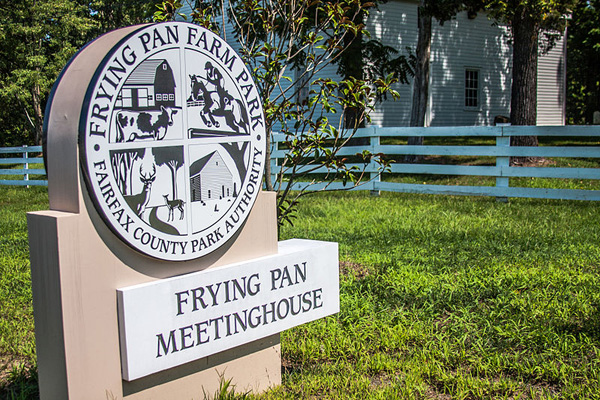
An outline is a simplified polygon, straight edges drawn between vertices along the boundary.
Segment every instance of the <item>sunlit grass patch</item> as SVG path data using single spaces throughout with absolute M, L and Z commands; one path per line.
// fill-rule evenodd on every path
M 343 273 L 341 280 L 341 311 L 337 316 L 300 327 L 285 333 L 282 342 L 284 358 L 294 365 L 310 366 L 312 373 L 302 378 L 291 375 L 284 384 L 293 392 L 329 377 L 332 384 L 322 397 L 359 398 L 474 398 L 590 398 L 600 392 L 598 354 L 600 347 L 600 284 L 597 278 L 600 267 L 600 211 L 595 203 L 537 200 L 513 200 L 508 204 L 497 203 L 494 199 L 409 195 L 384 193 L 378 199 L 358 193 L 319 196 L 304 203 L 296 226 L 284 228 L 283 237 L 303 237 L 340 241 L 341 259 L 358 265 L 369 274 Z M 343 377 L 356 375 L 361 378 L 350 382 Z

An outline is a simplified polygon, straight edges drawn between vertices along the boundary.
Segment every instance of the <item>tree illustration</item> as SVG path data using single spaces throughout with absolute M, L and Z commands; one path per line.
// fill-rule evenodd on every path
M 172 186 L 172 198 L 173 200 L 177 198 L 177 186 L 176 181 L 177 175 L 177 171 L 183 164 L 183 146 L 174 146 L 172 147 L 154 148 L 153 152 L 155 159 L 156 164 L 160 166 L 163 165 L 167 166 L 171 170 Z
M 246 165 L 244 161 L 244 156 L 248 148 L 249 142 L 233 142 L 231 143 L 223 143 L 221 144 L 230 155 L 234 161 L 237 169 L 240 176 L 241 181 L 243 181 L 247 172 Z
M 123 149 L 125 150 L 111 151 L 111 165 L 114 176 L 120 190 L 123 195 L 131 195 L 132 185 L 132 168 L 134 161 L 143 155 L 143 149 Z

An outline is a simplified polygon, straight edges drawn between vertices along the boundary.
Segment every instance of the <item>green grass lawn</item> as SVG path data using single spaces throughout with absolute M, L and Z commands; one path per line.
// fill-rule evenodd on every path
M 600 209 L 596 203 L 530 200 L 515 200 L 505 205 L 488 198 L 425 196 L 384 193 L 379 199 L 365 194 L 320 195 L 303 204 L 297 227 L 285 227 L 281 236 L 312 238 L 339 242 L 344 274 L 341 280 L 341 311 L 339 315 L 285 332 L 282 341 L 284 357 L 289 366 L 283 387 L 266 397 L 417 398 L 593 398 L 600 395 L 600 283 L 598 276 L 600 265 Z
M 341 313 L 282 333 L 283 385 L 258 397 L 268 399 L 282 398 L 427 399 L 529 398 L 600 399 L 600 207 L 599 203 L 518 199 L 505 204 L 490 198 L 435 196 L 386 193 L 374 198 L 367 193 L 318 194 L 302 202 L 295 225 L 282 228 L 281 239 L 296 237 L 340 242 Z M 35 365 L 35 361 L 25 211 L 48 208 L 44 189 L 0 188 L 0 306 L 0 398 L 31 398 L 35 388 L 35 373 L 13 365 Z
M 29 262 L 29 253 L 26 218 L 26 212 L 48 208 L 47 188 L 43 187 L 33 187 L 29 188 L 0 186 L 0 399 L 22 399 L 35 398 L 36 391 L 35 374 L 31 374 L 30 367 L 35 365 L 35 348 L 33 314 Z

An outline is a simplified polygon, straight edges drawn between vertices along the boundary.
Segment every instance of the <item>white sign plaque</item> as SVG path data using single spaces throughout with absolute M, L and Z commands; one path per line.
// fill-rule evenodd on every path
M 118 303 L 123 379 L 130 381 L 277 333 L 295 326 L 339 312 L 338 243 L 293 239 L 279 243 L 278 254 L 164 280 L 118 289 Z
M 167 261 L 183 261 L 201 257 L 217 249 L 235 235 L 248 216 L 260 189 L 265 162 L 265 125 L 260 95 L 243 61 L 225 41 L 213 33 L 199 26 L 182 22 L 170 22 L 143 26 L 131 33 L 111 49 L 98 68 L 87 90 L 80 118 L 79 139 L 82 170 L 92 201 L 109 228 L 131 247 L 144 254 Z

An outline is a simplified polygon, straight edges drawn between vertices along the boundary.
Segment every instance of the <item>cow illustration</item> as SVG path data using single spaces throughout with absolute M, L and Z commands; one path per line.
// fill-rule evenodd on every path
M 116 142 L 124 142 L 127 137 L 127 142 L 132 142 L 138 140 L 144 140 L 148 139 L 155 140 L 163 140 L 166 136 L 168 127 L 173 125 L 173 115 L 177 114 L 178 110 L 174 109 L 168 109 L 161 105 L 160 111 L 144 111 L 140 112 L 132 111 L 119 111 L 116 115 L 116 123 L 117 131 Z

